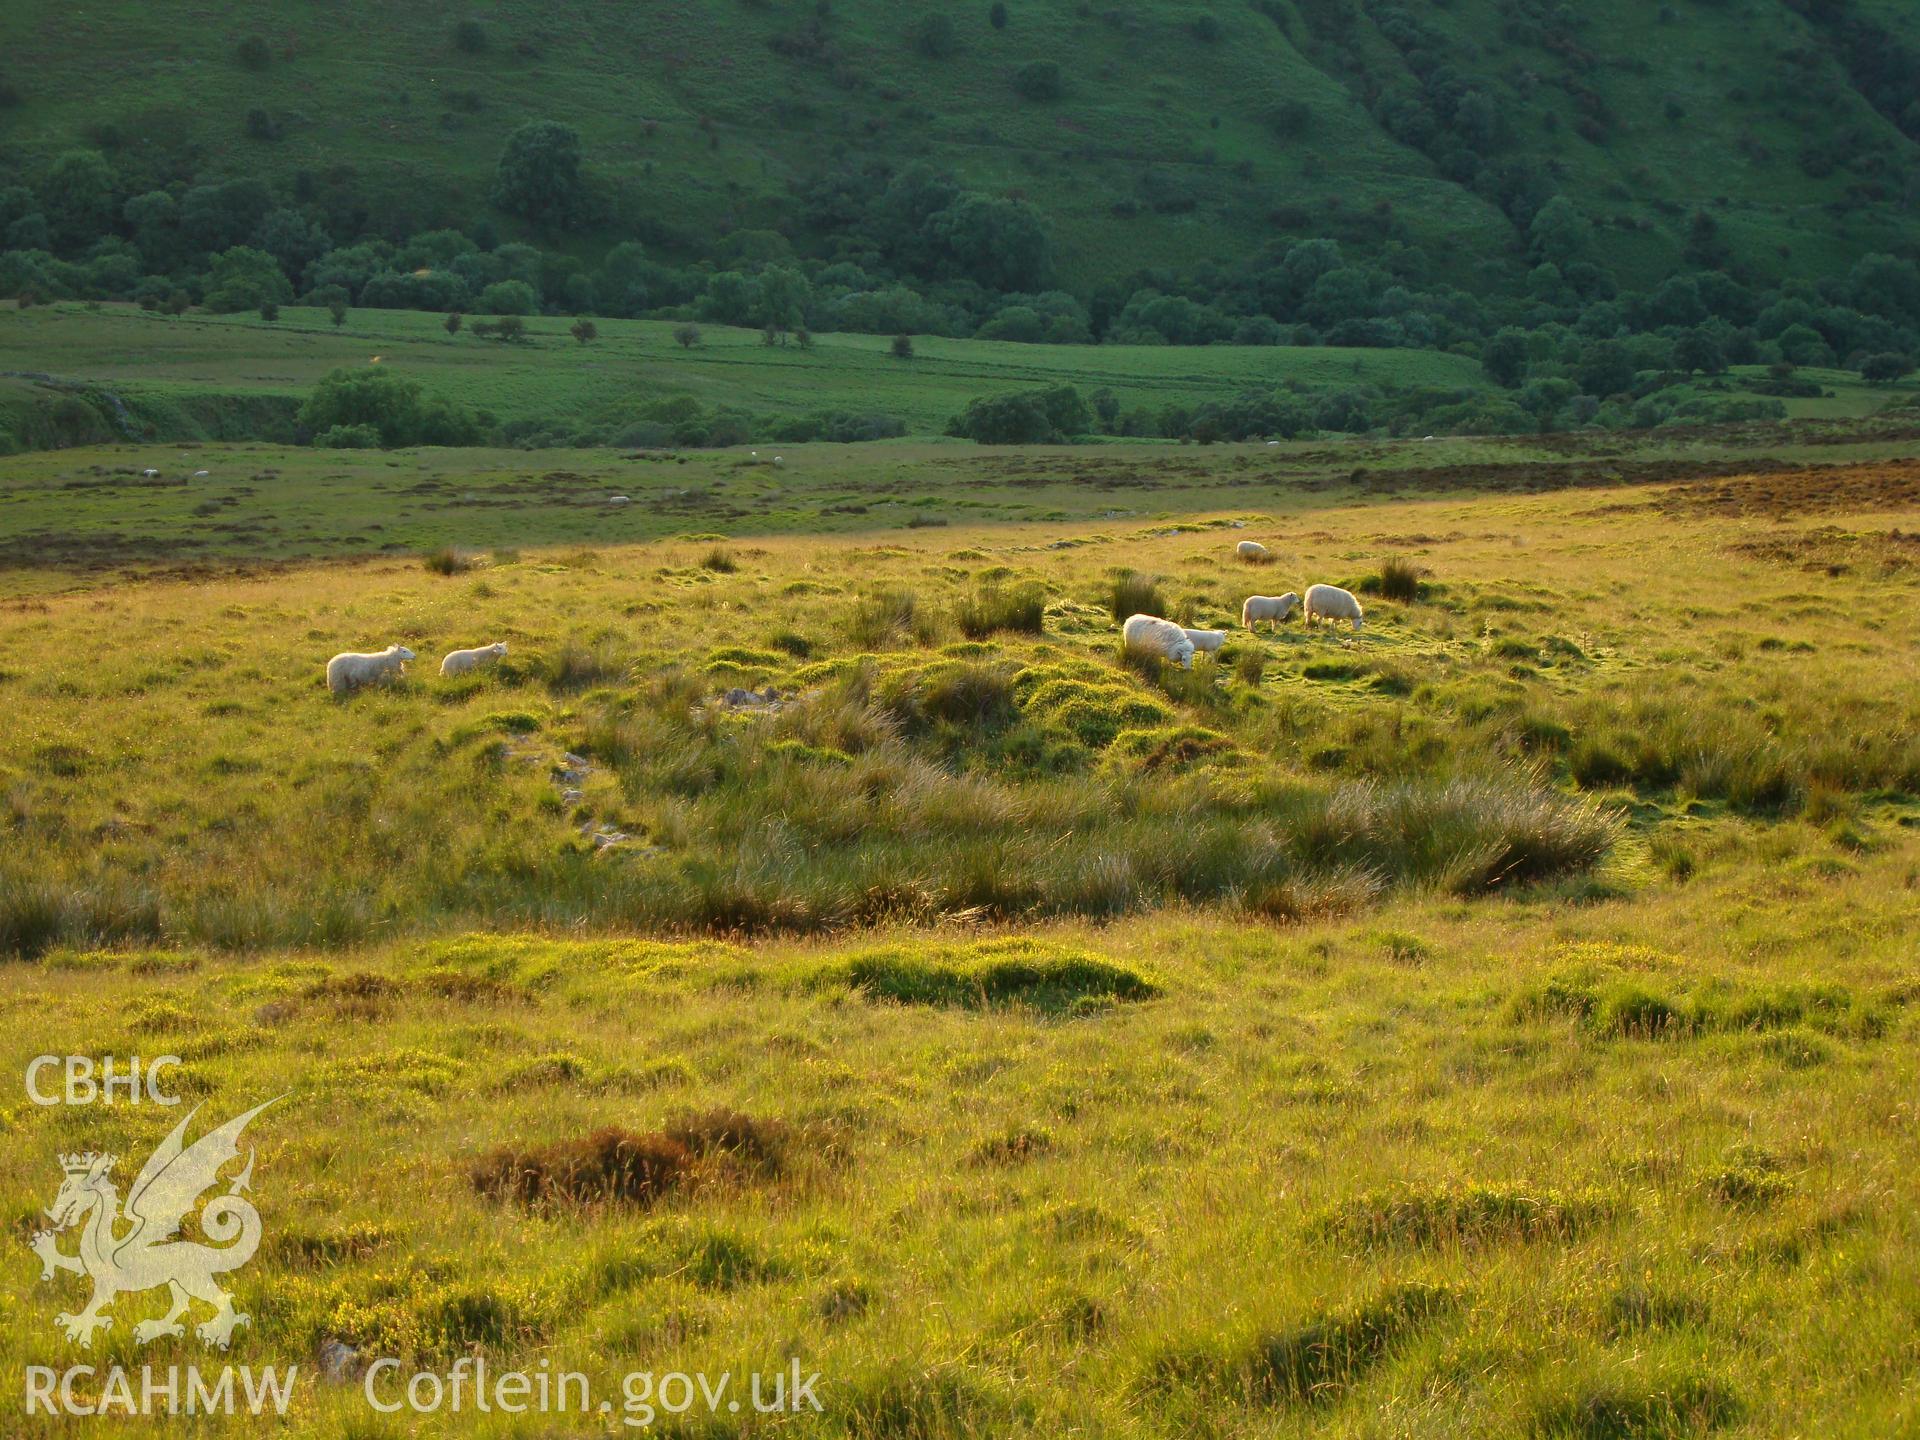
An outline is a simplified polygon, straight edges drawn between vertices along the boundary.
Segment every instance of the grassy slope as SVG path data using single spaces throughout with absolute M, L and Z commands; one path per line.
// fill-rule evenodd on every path
M 611 1389 L 624 1369 L 820 1367 L 826 1434 L 1223 1434 L 1529 1433 L 1881 1436 L 1912 1427 L 1914 1189 L 1907 1098 L 1920 1078 L 1908 933 L 1917 865 L 1914 797 L 1831 789 L 1802 813 L 1751 818 L 1685 789 L 1608 793 L 1634 820 L 1604 889 L 1475 899 L 1406 894 L 1373 913 L 1273 928 L 1227 907 L 1023 928 L 1018 958 L 1097 957 L 1153 983 L 1152 999 L 1051 1006 L 888 1005 L 853 994 L 833 970 L 855 951 L 882 982 L 911 959 L 992 965 L 967 930 L 741 946 L 406 936 L 476 918 L 413 912 L 464 872 L 591 903 L 679 856 L 581 856 L 544 765 L 485 764 L 487 715 L 529 714 L 537 756 L 618 739 L 595 713 L 643 714 L 638 688 L 551 689 L 528 677 L 442 683 L 424 662 L 403 690 L 333 704 L 316 687 L 318 660 L 339 645 L 401 636 L 422 650 L 504 634 L 522 659 L 567 643 L 680 653 L 715 688 L 747 677 L 715 653 L 797 628 L 840 657 L 853 593 L 878 582 L 910 585 L 941 614 L 974 574 L 1002 565 L 1055 591 L 1046 640 L 998 639 L 991 654 L 1056 667 L 1078 652 L 1110 671 L 1111 627 L 1088 607 L 1112 565 L 1151 567 L 1201 624 L 1225 620 L 1250 579 L 1221 558 L 1237 534 L 1263 533 L 1283 552 L 1259 588 L 1364 574 L 1382 553 L 1411 551 L 1439 587 L 1421 604 L 1374 603 L 1364 636 L 1274 636 L 1260 693 L 1227 679 L 1228 711 L 1194 710 L 1297 776 L 1351 777 L 1483 737 L 1485 711 L 1525 716 L 1554 766 L 1553 721 L 1584 739 L 1660 738 L 1663 707 L 1714 719 L 1702 758 L 1754 743 L 1799 765 L 1916 733 L 1914 567 L 1897 538 L 1920 522 L 1911 501 L 1831 475 L 1662 489 L 1421 493 L 1412 475 L 1378 495 L 1260 481 L 1263 454 L 987 454 L 888 447 L 804 454 L 780 476 L 717 456 L 640 474 L 660 499 L 692 477 L 794 533 L 734 543 L 735 572 L 701 569 L 702 540 L 533 549 L 480 574 L 442 579 L 405 560 L 102 586 L 8 604 L 0 762 L 16 866 L 65 871 L 75 896 L 166 890 L 172 930 L 155 953 L 7 961 L 1 1067 L 45 1051 L 187 1055 L 183 1087 L 222 1117 L 290 1086 L 294 1096 L 253 1135 L 268 1246 L 242 1276 L 237 1362 L 303 1365 L 327 1336 L 441 1365 L 477 1344 L 497 1369 L 547 1356 Z M 799 1127 L 783 1174 L 691 1188 L 654 1209 L 536 1218 L 476 1198 L 466 1168 L 489 1145 L 560 1140 L 610 1121 L 641 1129 L 721 1103 Z M 56 1151 L 101 1145 L 141 1156 L 176 1115 L 10 1106 L 0 1112 L 0 1206 L 24 1225 L 51 1196 Z M 589 777 L 586 806 L 675 851 L 708 844 L 698 745 L 676 731 Z M 932 793 L 960 845 L 1021 843 L 993 780 L 946 791 L 920 770 L 873 789 L 872 826 Z M 820 538 L 824 507 L 889 483 L 954 515 L 947 530 Z M 6 1364 L 67 1363 L 46 1322 L 77 1293 L 6 1269 Z M 459 476 L 478 456 L 339 457 L 364 494 Z M 304 886 L 357 876 L 289 951 L 212 951 L 302 912 Z M 547 457 L 502 456 L 498 499 L 538 536 L 564 533 L 533 484 Z M 369 1433 L 356 1392 L 306 1388 L 289 1434 Z M 180 465 L 172 448 L 8 461 L 14 483 L 65 467 Z M 124 479 L 68 490 L 76 538 L 147 494 Z M 1128 505 L 1256 522 L 1249 532 L 1092 518 Z M 312 461 L 255 448 L 206 452 L 222 494 L 239 464 Z M 1177 811 L 1192 824 L 1239 789 L 1231 766 Z M 1635 1028 L 1662 1003 L 1709 1017 L 1695 1030 Z M 1365 1309 L 1413 1284 L 1444 1287 L 1431 1308 Z M 133 1351 L 123 1319 L 106 1355 L 165 1363 L 198 1350 Z M 293 525 L 314 496 L 251 482 Z M 273 554 L 275 535 L 223 533 L 227 554 Z M 864 803 L 829 767 L 821 810 Z M 519 1434 L 497 1414 L 443 1433 Z M 1314 1352 L 1320 1323 L 1353 1343 Z
M 465 334 L 449 338 L 435 314 L 359 310 L 337 331 L 323 311 L 290 308 L 271 326 L 252 316 L 162 318 L 127 306 L 56 306 L 0 315 L 0 370 L 55 370 L 60 376 L 174 395 L 263 393 L 304 398 L 315 381 L 335 366 L 362 366 L 377 356 L 436 390 L 504 418 L 602 419 L 626 413 L 645 400 L 680 392 L 759 413 L 802 414 L 825 409 L 876 411 L 901 418 L 917 433 L 935 434 L 975 396 L 1066 382 L 1090 392 L 1110 386 L 1125 406 L 1195 403 L 1293 379 L 1317 387 L 1363 384 L 1477 386 L 1483 383 L 1473 360 L 1430 352 L 1285 348 L 1058 346 L 921 338 L 909 363 L 890 357 L 888 336 L 821 335 L 812 350 L 765 346 L 758 332 L 708 325 L 698 348 L 681 349 L 666 322 L 600 321 L 600 339 L 583 348 L 567 335 L 565 321 L 531 320 L 534 343 L 506 347 Z
M 689 351 L 675 344 L 667 322 L 601 320 L 599 340 L 583 348 L 567 335 L 564 321 L 535 319 L 531 344 L 511 346 L 444 332 L 439 315 L 359 309 L 337 330 L 322 311 L 290 307 L 271 325 L 252 315 L 163 317 L 128 306 L 62 305 L 0 311 L 0 371 L 49 372 L 123 393 L 131 400 L 205 400 L 216 412 L 223 397 L 302 399 L 329 369 L 379 361 L 500 420 L 617 421 L 651 399 L 678 393 L 768 416 L 840 409 L 894 416 L 919 435 L 936 435 L 975 396 L 1061 383 L 1073 383 L 1086 395 L 1110 387 L 1125 409 L 1225 399 L 1241 391 L 1295 382 L 1316 389 L 1368 385 L 1478 388 L 1487 384 L 1475 361 L 1439 352 L 1272 347 L 1075 347 L 921 338 L 909 363 L 892 358 L 887 337 L 821 334 L 812 350 L 765 346 L 758 332 L 703 326 L 703 344 Z M 1789 418 L 1859 418 L 1908 398 L 1918 386 L 1869 387 L 1851 373 L 1807 371 L 1832 397 L 1787 401 Z M 11 406 L 31 401 L 25 382 L 0 380 L 0 428 Z
M 827 27 L 833 59 L 789 60 L 766 43 L 811 18 L 811 4 L 649 7 L 626 11 L 505 1 L 471 11 L 487 25 L 491 48 L 476 57 L 454 49 L 451 29 L 466 7 L 250 3 L 210 11 L 164 14 L 132 4 L 11 10 L 0 16 L 0 54 L 26 101 L 6 117 L 10 140 L 28 164 L 88 135 L 117 134 L 125 167 L 165 171 L 184 153 L 210 171 L 343 179 L 401 229 L 475 218 L 503 135 L 527 117 L 560 118 L 581 128 L 597 170 L 624 193 L 634 229 L 668 243 L 705 241 L 720 227 L 777 225 L 786 212 L 785 185 L 831 159 L 930 160 L 993 192 L 1029 194 L 1053 217 L 1064 278 L 1080 287 L 1138 266 L 1237 257 L 1273 233 L 1273 209 L 1294 204 L 1368 248 L 1386 233 L 1371 211 L 1389 201 L 1398 233 L 1448 256 L 1455 277 L 1471 283 L 1514 242 L 1505 217 L 1382 130 L 1356 96 L 1363 87 L 1405 88 L 1407 62 L 1361 17 L 1351 62 L 1329 50 L 1303 18 L 1284 30 L 1251 9 L 1220 7 L 1221 41 L 1207 45 L 1185 29 L 1201 7 L 1164 3 L 1101 10 L 1048 0 L 1018 5 L 1006 31 L 992 31 L 982 10 L 955 16 L 963 49 L 949 61 L 925 60 L 907 42 L 914 20 L 883 0 L 840 0 Z M 1493 0 L 1418 10 L 1440 37 L 1441 61 L 1490 93 L 1513 124 L 1516 154 L 1549 166 L 1586 213 L 1651 219 L 1652 235 L 1607 232 L 1599 248 L 1634 281 L 1658 274 L 1677 254 L 1687 210 L 1709 198 L 1747 259 L 1775 269 L 1818 274 L 1861 252 L 1902 242 L 1897 202 L 1870 204 L 1854 219 L 1830 211 L 1853 177 L 1806 178 L 1797 161 L 1803 145 L 1852 131 L 1891 158 L 1896 176 L 1913 165 L 1915 148 L 1863 102 L 1816 34 L 1780 0 L 1729 6 L 1586 8 L 1574 35 L 1593 61 L 1509 41 Z M 1114 220 L 1113 201 L 1136 194 L 1149 168 L 1173 178 L 1201 199 L 1196 211 Z M 1069 92 L 1057 106 L 1015 101 L 1009 75 L 1035 55 L 1059 59 Z M 1579 137 L 1565 81 L 1594 88 L 1615 117 L 1604 146 Z M 1279 98 L 1304 98 L 1316 112 L 1311 133 L 1280 142 L 1262 117 Z M 234 62 L 236 38 L 257 30 L 284 56 L 258 75 Z M 257 104 L 291 119 L 280 144 L 244 140 L 241 120 Z M 1879 21 L 1920 44 L 1910 9 L 1878 6 Z M 1785 69 L 1780 54 L 1800 46 L 1814 56 L 1809 80 Z M 1664 117 L 1669 97 L 1687 108 L 1679 123 Z

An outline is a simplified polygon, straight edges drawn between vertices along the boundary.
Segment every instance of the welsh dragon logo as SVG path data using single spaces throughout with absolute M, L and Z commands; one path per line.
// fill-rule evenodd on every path
M 245 1166 L 229 1179 L 227 1191 L 210 1199 L 199 1212 L 199 1229 L 214 1245 L 177 1239 L 180 1229 L 203 1194 L 219 1183 L 221 1169 L 240 1156 L 238 1140 L 249 1122 L 275 1100 L 268 1100 L 185 1146 L 184 1135 L 199 1106 L 188 1113 L 154 1151 L 130 1186 L 123 1210 L 111 1173 L 118 1157 L 91 1152 L 59 1157 L 65 1177 L 48 1217 L 53 1228 L 36 1233 L 29 1244 L 43 1262 L 43 1282 L 63 1271 L 86 1275 L 94 1286 L 90 1301 L 79 1313 L 60 1313 L 55 1321 L 70 1340 L 90 1348 L 94 1333 L 114 1324 L 105 1311 L 119 1295 L 168 1287 L 172 1301 L 166 1316 L 136 1323 L 132 1333 L 138 1344 L 185 1334 L 182 1318 L 196 1300 L 213 1307 L 214 1314 L 195 1329 L 204 1344 L 227 1349 L 234 1328 L 251 1323 L 215 1278 L 242 1267 L 256 1252 L 262 1231 L 259 1213 L 244 1194 L 250 1189 L 254 1155 L 249 1149 Z M 81 1231 L 76 1256 L 58 1250 L 58 1233 L 76 1227 Z

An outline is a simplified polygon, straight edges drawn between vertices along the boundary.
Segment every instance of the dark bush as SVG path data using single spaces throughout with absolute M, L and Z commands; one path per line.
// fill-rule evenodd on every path
M 1064 92 L 1064 81 L 1060 66 L 1054 61 L 1040 60 L 1031 62 L 1019 69 L 1014 75 L 1013 84 L 1016 93 L 1030 101 L 1049 102 L 1060 99 Z

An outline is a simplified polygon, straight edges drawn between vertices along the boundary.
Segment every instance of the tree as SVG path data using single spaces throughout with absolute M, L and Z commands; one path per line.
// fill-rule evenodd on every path
M 810 352 L 814 347 L 814 341 L 811 331 L 803 326 L 795 330 L 793 338 L 796 345 L 800 350 Z
M 947 433 L 985 444 L 1042 444 L 1063 443 L 1073 436 L 1089 433 L 1093 428 L 1093 415 L 1074 386 L 1062 385 L 1039 391 L 976 398 L 949 425 Z
M 332 371 L 317 384 L 298 414 L 298 425 L 315 436 L 339 427 L 366 425 L 376 430 L 384 447 L 419 445 L 460 445 L 476 443 L 481 435 L 473 415 L 441 398 L 426 395 L 419 384 L 390 369 L 368 367 L 355 370 L 339 368 Z
M 1584 257 L 1590 235 L 1590 227 L 1572 202 L 1557 194 L 1537 211 L 1529 228 L 1529 240 L 1534 259 L 1563 267 Z
M 443 321 L 443 327 L 449 336 L 456 336 L 463 325 L 463 315 L 456 311 L 448 313 Z
M 902 360 L 911 360 L 915 353 L 914 343 L 911 336 L 903 333 L 895 335 L 890 345 L 890 353 L 894 358 Z
M 1004 30 L 1008 22 L 1008 10 L 1003 0 L 994 0 L 989 12 L 990 24 L 994 30 Z
M 1694 213 L 1690 221 L 1688 238 L 1683 249 L 1683 259 L 1689 264 L 1701 269 L 1716 270 L 1725 268 L 1732 258 L 1731 248 L 1721 234 L 1717 220 L 1702 209 Z
M 103 156 L 92 150 L 68 150 L 55 159 L 40 187 L 41 211 L 45 215 L 56 246 L 75 250 L 98 239 L 109 228 L 114 211 L 115 172 Z
M 507 344 L 526 343 L 529 339 L 525 320 L 517 315 L 504 315 L 494 320 L 474 322 L 470 328 L 473 335 Z
M 508 138 L 497 165 L 491 200 L 501 209 L 555 230 L 569 230 L 584 219 L 587 208 L 587 187 L 581 172 L 581 139 L 574 128 L 554 121 L 532 121 L 518 127 Z
M 204 305 L 215 313 L 232 313 L 247 309 L 255 309 L 267 302 L 286 303 L 293 298 L 292 287 L 272 256 L 261 250 L 247 246 L 235 246 L 213 258 Z
M 1004 292 L 1029 292 L 1044 289 L 1050 268 L 1050 245 L 1038 211 L 1025 202 L 969 193 L 933 217 L 929 230 L 944 251 L 947 267 L 989 290 Z
M 1892 384 L 1915 370 L 1915 361 L 1907 355 L 1888 352 L 1865 357 L 1860 363 L 1859 372 L 1863 379 L 1872 384 Z
M 510 315 L 522 316 L 534 313 L 539 309 L 538 295 L 532 286 L 521 280 L 505 280 L 486 287 L 478 297 L 477 308 L 485 313 L 502 316 Z
M 684 323 L 675 327 L 672 333 L 675 341 L 684 349 L 690 349 L 700 345 L 702 338 L 701 330 L 695 325 L 690 323 Z
M 957 31 L 950 17 L 944 13 L 936 11 L 923 19 L 914 31 L 914 48 L 926 58 L 943 60 L 952 57 L 959 49 Z
M 1636 377 L 1633 360 L 1625 345 L 1615 340 L 1602 340 L 1589 347 L 1580 359 L 1576 376 L 1583 392 L 1603 398 L 1630 390 Z
M 191 296 L 185 290 L 173 290 L 166 299 L 165 308 L 169 315 L 177 317 L 187 312 L 192 306 Z
M 331 320 L 333 325 L 338 328 L 344 325 L 348 314 L 348 308 L 345 302 L 335 299 L 328 307 Z
M 1725 353 L 1714 332 L 1703 327 L 1688 332 L 1679 338 L 1674 347 L 1673 358 L 1675 367 L 1690 375 L 1696 371 L 1711 375 L 1724 373 L 1728 367 Z
M 1482 367 L 1489 377 L 1504 388 L 1513 388 L 1525 374 L 1528 358 L 1528 344 L 1526 332 L 1514 327 L 1505 327 L 1485 343 L 1482 354 Z
M 591 320 L 583 317 L 576 320 L 569 330 L 576 342 L 583 346 L 598 338 L 597 325 Z
M 1798 366 L 1822 367 L 1833 365 L 1835 356 L 1819 331 L 1806 324 L 1796 323 L 1784 329 L 1776 339 L 1782 358 Z
M 786 332 L 804 323 L 806 305 L 811 298 L 812 288 L 805 275 L 795 268 L 784 266 L 771 266 L 761 272 L 757 280 L 757 317 L 768 328 L 783 338 Z
M 260 303 L 258 311 L 261 320 L 268 323 L 278 322 L 280 310 L 279 304 L 272 300 L 265 300 Z
M 1060 66 L 1051 60 L 1038 60 L 1029 63 L 1015 73 L 1013 83 L 1015 91 L 1024 98 L 1038 102 L 1047 102 L 1058 100 L 1064 92 L 1064 81 Z
M 283 208 L 270 212 L 261 223 L 251 242 L 273 256 L 289 276 L 300 276 L 309 265 L 334 247 L 329 234 L 299 210 Z

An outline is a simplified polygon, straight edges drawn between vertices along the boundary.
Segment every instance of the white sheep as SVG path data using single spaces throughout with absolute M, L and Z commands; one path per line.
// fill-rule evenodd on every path
M 611 506 L 624 506 L 631 503 L 630 497 L 618 494 L 609 496 L 606 503 Z
M 204 468 L 193 472 L 193 478 L 209 478 L 210 472 Z
M 1242 561 L 1257 562 L 1264 561 L 1270 558 L 1270 552 L 1263 544 L 1252 540 L 1242 540 L 1236 544 L 1236 554 Z
M 1270 621 L 1277 628 L 1279 624 L 1285 621 L 1299 603 L 1299 596 L 1293 591 L 1277 597 L 1253 595 L 1244 600 L 1240 621 L 1245 629 L 1255 630 L 1260 621 Z
M 1356 633 L 1362 629 L 1363 610 L 1355 596 L 1348 591 L 1331 585 L 1317 583 L 1310 586 L 1306 593 L 1304 605 L 1304 620 L 1309 627 L 1318 619 L 1333 621 L 1345 619 L 1352 621 L 1352 628 Z
M 443 678 L 464 674 L 482 665 L 503 657 L 509 652 L 505 642 L 495 642 L 482 647 L 451 651 L 443 658 L 440 673 Z
M 1188 628 L 1183 627 L 1185 635 L 1193 644 L 1195 651 L 1201 653 L 1215 653 L 1220 650 L 1226 637 L 1226 631 Z
M 160 473 L 158 469 L 154 468 L 145 468 L 141 473 L 143 478 L 157 478 Z
M 1123 626 L 1123 646 L 1128 653 L 1175 661 L 1190 670 L 1195 644 L 1184 629 L 1166 620 L 1142 614 L 1129 616 Z
M 414 652 L 398 644 L 376 653 L 344 652 L 333 657 L 326 666 L 326 679 L 329 690 L 336 694 L 345 693 L 365 684 L 386 682 L 404 673 L 405 663 L 416 658 Z

